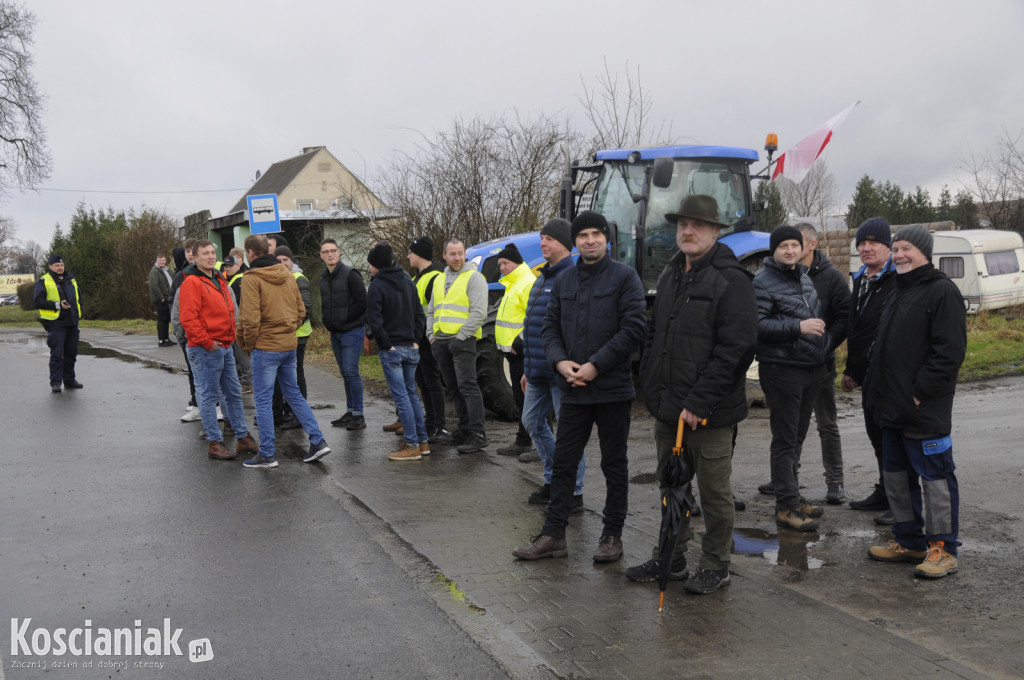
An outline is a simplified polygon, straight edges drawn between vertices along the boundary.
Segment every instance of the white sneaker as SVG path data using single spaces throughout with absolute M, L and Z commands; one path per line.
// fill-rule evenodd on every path
M 221 408 L 218 406 L 216 410 L 217 418 L 218 421 L 222 421 L 225 419 L 223 414 Z
M 199 410 L 197 406 L 187 406 L 185 413 L 180 419 L 181 422 L 193 422 L 201 420 L 201 415 Z

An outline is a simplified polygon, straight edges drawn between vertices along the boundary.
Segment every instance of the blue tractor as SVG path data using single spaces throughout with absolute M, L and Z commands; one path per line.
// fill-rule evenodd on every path
M 751 180 L 764 178 L 750 174 L 750 166 L 759 160 L 757 151 L 746 148 L 719 146 L 679 145 L 597 151 L 590 166 L 572 162 L 561 182 L 559 215 L 571 221 L 580 210 L 589 209 L 606 216 L 613 230 L 609 249 L 614 258 L 637 269 L 649 300 L 656 294 L 657 279 L 678 248 L 675 242 L 676 227 L 663 216 L 677 209 L 687 194 L 709 194 L 718 201 L 721 221 L 730 226 L 722 231 L 719 241 L 729 246 L 746 267 L 755 272 L 769 251 L 769 233 L 753 231 L 755 210 L 761 209 L 752 199 Z M 539 250 L 539 232 L 530 232 L 480 243 L 467 249 L 467 260 L 475 261 L 480 272 L 486 277 L 491 291 L 492 313 L 503 291 L 495 256 L 506 243 L 515 243 L 527 264 L 536 269 L 545 264 Z M 493 348 L 493 324 L 488 324 L 490 343 L 484 342 L 478 364 L 481 382 L 488 408 L 503 418 L 515 416 L 507 376 L 501 368 L 502 359 Z

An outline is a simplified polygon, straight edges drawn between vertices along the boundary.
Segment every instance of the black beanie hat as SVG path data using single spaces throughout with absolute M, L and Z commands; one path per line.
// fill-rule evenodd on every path
M 789 240 L 795 240 L 800 243 L 801 247 L 803 246 L 803 239 L 802 232 L 798 229 L 789 225 L 780 225 L 773 230 L 770 235 L 770 250 L 773 256 L 778 246 L 783 242 Z
M 295 260 L 295 258 L 292 253 L 292 252 L 288 246 L 280 245 L 276 247 L 274 255 L 275 258 L 279 256 L 284 256 L 293 261 Z
M 878 242 L 890 247 L 892 241 L 890 224 L 883 217 L 873 217 L 864 221 L 857 229 L 855 243 L 855 247 L 860 245 L 863 241 L 873 241 Z
M 408 249 L 413 253 L 429 261 L 433 260 L 434 247 L 435 247 L 434 243 L 429 236 L 422 236 L 413 240 Z
M 913 245 L 924 254 L 929 261 L 932 259 L 934 238 L 928 228 L 922 224 L 913 224 L 899 229 L 893 238 L 893 243 L 900 241 L 907 241 Z
M 509 243 L 497 254 L 497 258 L 502 258 L 521 265 L 524 261 L 518 249 L 514 243 Z
M 571 225 L 571 238 L 574 243 L 580 231 L 593 228 L 598 229 L 610 240 L 610 233 L 608 224 L 606 218 L 601 214 L 591 211 L 586 211 L 579 214 L 573 221 Z
M 561 218 L 552 218 L 546 222 L 540 232 L 541 235 L 546 235 L 558 241 L 570 251 L 573 249 L 572 225 L 568 220 Z
M 370 251 L 367 257 L 368 263 L 379 270 L 384 269 L 391 266 L 394 260 L 393 251 L 391 245 L 385 240 L 377 242 Z

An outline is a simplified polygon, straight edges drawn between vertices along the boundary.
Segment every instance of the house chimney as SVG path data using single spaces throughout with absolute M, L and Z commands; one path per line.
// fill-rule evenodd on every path
M 310 147 L 303 147 L 302 153 L 305 154 L 325 148 L 324 146 L 314 146 Z

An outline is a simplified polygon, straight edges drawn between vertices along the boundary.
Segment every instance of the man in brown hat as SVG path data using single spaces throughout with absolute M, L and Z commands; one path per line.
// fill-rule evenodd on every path
M 722 226 L 716 200 L 708 195 L 690 195 L 682 203 L 678 211 L 664 215 L 669 222 L 677 225 L 676 241 L 679 249 L 660 277 L 647 334 L 641 377 L 646 406 L 656 418 L 655 431 L 659 476 L 672 451 L 680 418 L 684 421 L 685 462 L 697 479 L 707 531 L 701 545 L 702 556 L 693 577 L 683 587 L 689 592 L 701 595 L 727 585 L 735 512 L 731 484 L 732 449 L 738 423 L 746 417 L 745 374 L 753 359 L 757 333 L 757 308 L 750 274 L 738 261 L 731 249 L 716 242 Z M 651 561 L 626 569 L 626 577 L 638 583 L 657 579 L 663 558 L 671 560 L 671 579 L 687 580 L 685 552 L 690 533 L 686 517 L 674 555 L 659 555 L 656 546 Z

